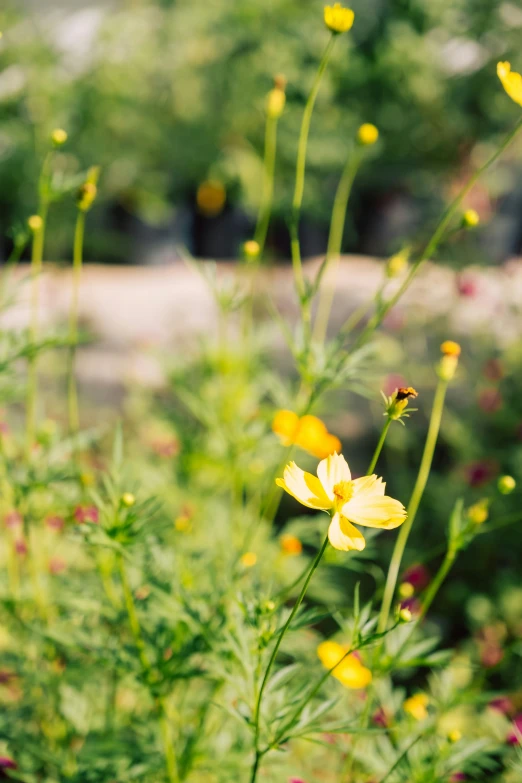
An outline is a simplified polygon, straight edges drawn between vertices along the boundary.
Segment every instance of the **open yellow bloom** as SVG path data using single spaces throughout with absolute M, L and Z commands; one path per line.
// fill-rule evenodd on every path
M 307 415 L 299 418 L 297 414 L 289 410 L 281 410 L 276 413 L 272 425 L 272 429 L 280 438 L 283 445 L 288 446 L 295 444 L 301 448 L 319 459 L 323 459 L 333 453 L 340 450 L 341 446 L 339 439 L 328 431 L 324 423 L 317 416 Z
M 352 523 L 363 526 L 390 530 L 397 527 L 405 521 L 407 515 L 403 505 L 397 500 L 385 495 L 385 483 L 376 474 L 352 480 L 350 469 L 343 455 L 335 453 L 318 463 L 317 477 L 300 469 L 293 461 L 285 467 L 283 479 L 277 478 L 276 483 L 305 506 L 333 512 L 328 532 L 330 542 L 334 548 L 345 551 L 365 549 L 365 537 Z
M 420 721 L 425 719 L 428 715 L 427 707 L 429 703 L 429 697 L 423 693 L 418 693 L 404 701 L 403 706 L 404 711 L 411 715 L 416 720 Z
M 499 62 L 497 65 L 497 74 L 506 92 L 513 101 L 522 106 L 522 77 L 519 73 L 511 71 L 511 66 L 509 62 Z
M 332 671 L 332 676 L 339 680 L 345 687 L 356 689 L 364 688 L 369 685 L 372 680 L 372 672 L 364 666 L 355 654 L 346 655 L 349 648 L 333 641 L 325 641 L 320 644 L 317 649 L 317 653 L 321 662 L 326 669 L 331 669 L 335 666 L 337 667 Z M 335 665 L 341 660 L 338 666 Z
M 332 6 L 325 6 L 324 11 L 324 20 L 327 27 L 334 33 L 338 34 L 346 32 L 350 30 L 354 21 L 354 13 L 351 9 L 343 7 L 338 1 Z

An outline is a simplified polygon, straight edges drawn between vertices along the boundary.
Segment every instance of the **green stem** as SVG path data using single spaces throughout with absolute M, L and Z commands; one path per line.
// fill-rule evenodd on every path
M 412 741 L 404 750 L 398 757 L 388 771 L 381 780 L 380 783 L 385 783 L 396 769 L 409 752 L 419 740 L 423 735 L 419 735 L 412 740 Z
M 69 316 L 69 354 L 68 377 L 68 402 L 69 426 L 71 434 L 76 434 L 79 429 L 79 412 L 77 388 L 75 376 L 75 365 L 78 336 L 78 313 L 79 295 L 83 258 L 83 247 L 85 228 L 85 214 L 84 210 L 78 210 L 74 237 L 73 260 L 73 279 L 71 304 Z
M 370 475 L 373 473 L 383 447 L 392 419 L 388 417 L 382 430 L 380 438 L 378 442 L 374 453 L 367 471 L 366 475 Z
M 261 757 L 259 747 L 260 721 L 262 701 L 263 695 L 275 660 L 283 639 L 295 616 L 304 598 L 313 575 L 319 564 L 328 545 L 328 537 L 327 535 L 311 566 L 300 593 L 283 628 L 279 634 L 275 645 L 272 651 L 261 685 L 256 702 L 254 714 L 254 737 L 255 759 L 254 765 L 252 769 L 252 775 L 251 782 L 255 783 L 257 772 Z
M 270 219 L 272 209 L 276 158 L 277 144 L 277 129 L 278 121 L 277 117 L 273 117 L 268 114 L 266 122 L 264 154 L 264 173 L 261 202 L 259 210 L 254 238 L 258 243 L 260 248 L 259 257 L 263 255 Z
M 41 227 L 34 232 L 32 244 L 31 267 L 30 271 L 31 279 L 31 304 L 30 339 L 33 349 L 38 340 L 39 330 L 40 277 L 41 277 L 46 224 L 48 209 L 48 204 L 47 200 L 42 200 L 38 214 L 42 221 Z M 35 437 L 36 423 L 36 408 L 38 387 L 37 364 L 37 353 L 32 353 L 28 360 L 28 379 L 26 403 L 26 457 L 29 461 Z
M 419 624 L 425 617 L 436 595 L 454 563 L 457 555 L 457 551 L 451 547 L 447 552 L 445 557 L 436 575 L 426 592 L 419 615 L 416 619 L 416 624 Z
M 378 629 L 382 634 L 386 629 L 402 559 L 410 532 L 412 527 L 428 480 L 441 422 L 448 383 L 445 379 L 439 379 L 437 386 L 424 450 L 417 478 L 407 510 L 408 515 L 406 520 L 401 527 L 396 542 L 389 568 L 379 620 Z
M 290 225 L 292 262 L 296 288 L 299 298 L 304 325 L 308 330 L 310 325 L 310 303 L 306 301 L 306 287 L 303 273 L 299 237 L 299 222 L 304 190 L 307 148 L 312 114 L 322 79 L 335 44 L 336 36 L 332 34 L 321 59 L 313 84 L 304 109 L 298 145 L 295 185 L 292 207 L 292 213 Z
M 446 230 L 459 209 L 466 196 L 485 172 L 500 156 L 513 141 L 522 128 L 522 117 L 508 134 L 500 146 L 491 156 L 472 176 L 457 196 L 444 212 L 434 232 L 417 261 L 412 266 L 409 273 L 394 295 L 378 310 L 370 320 L 358 339 L 356 347 L 362 343 L 381 323 L 389 311 L 403 295 L 408 288 L 424 262 L 432 257 L 445 234 Z
M 362 160 L 360 150 L 356 150 L 355 154 L 349 155 L 341 176 L 335 196 L 326 255 L 324 274 L 326 283 L 321 291 L 314 329 L 314 337 L 317 342 L 323 343 L 326 337 L 335 290 L 334 283 L 334 278 L 340 259 L 348 203 L 354 180 Z M 331 281 L 327 277 L 329 269 L 335 265 L 335 269 L 332 268 Z

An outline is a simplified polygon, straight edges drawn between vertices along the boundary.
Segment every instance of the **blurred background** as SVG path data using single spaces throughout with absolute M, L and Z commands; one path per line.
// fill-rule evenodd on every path
M 10 248 L 9 231 L 35 210 L 38 172 L 51 129 L 65 127 L 70 138 L 60 163 L 69 174 L 96 163 L 102 166 L 100 196 L 90 220 L 85 257 L 95 262 L 157 264 L 173 261 L 180 245 L 199 257 L 226 259 L 237 257 L 240 244 L 251 235 L 258 203 L 263 146 L 265 98 L 277 73 L 287 77 L 287 108 L 280 122 L 274 220 L 267 245 L 272 258 L 288 258 L 287 217 L 293 184 L 297 137 L 303 106 L 327 37 L 322 21 L 323 0 L 165 0 L 4 0 L 0 17 L 0 153 L 0 254 L 4 259 Z M 304 255 L 319 255 L 325 248 L 330 212 L 338 177 L 357 127 L 364 121 L 378 125 L 382 139 L 357 180 L 344 239 L 344 251 L 382 256 L 395 252 L 405 238 L 414 238 L 439 212 L 443 203 L 516 118 L 516 108 L 499 87 L 495 69 L 498 59 L 510 59 L 519 70 L 522 7 L 507 0 L 353 0 L 356 20 L 352 33 L 340 40 L 321 90 L 311 132 L 302 231 Z M 522 171 L 517 147 L 471 195 L 469 204 L 480 213 L 484 225 L 472 239 L 444 249 L 444 259 L 455 265 L 499 263 L 522 249 Z M 52 210 L 46 256 L 59 262 L 70 256 L 73 205 Z M 209 180 L 218 186 L 207 206 L 197 200 L 201 185 Z

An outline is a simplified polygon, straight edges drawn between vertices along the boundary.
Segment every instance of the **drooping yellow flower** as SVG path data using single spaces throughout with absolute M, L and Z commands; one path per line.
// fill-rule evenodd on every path
M 373 475 L 352 480 L 350 469 L 343 455 L 335 453 L 318 463 L 317 477 L 303 471 L 293 462 L 289 463 L 284 471 L 284 479 L 278 478 L 276 483 L 305 506 L 333 512 L 328 532 L 330 542 L 334 548 L 345 551 L 355 550 L 362 551 L 365 546 L 365 539 L 362 533 L 352 524 L 389 530 L 398 527 L 406 520 L 406 512 L 403 505 L 397 500 L 385 495 L 385 484 L 381 478 Z
M 333 641 L 325 641 L 320 644 L 317 649 L 317 653 L 321 662 L 326 669 L 331 669 L 335 666 L 337 667 L 332 671 L 332 675 L 342 683 L 346 688 L 358 689 L 367 687 L 372 680 L 372 672 L 363 665 L 357 655 L 353 654 L 346 655 L 349 648 Z
M 324 20 L 326 25 L 333 33 L 340 34 L 350 30 L 354 21 L 354 13 L 351 9 L 343 7 L 338 1 L 332 6 L 325 6 L 324 11 Z
M 403 705 L 403 709 L 416 720 L 420 721 L 425 719 L 428 715 L 427 707 L 429 703 L 429 697 L 423 693 L 417 693 L 404 701 Z
M 513 101 L 522 106 L 522 77 L 519 73 L 511 71 L 511 66 L 509 62 L 499 62 L 497 65 L 497 74 L 506 92 Z
M 276 414 L 272 423 L 272 429 L 280 438 L 283 445 L 288 446 L 294 444 L 321 460 L 336 451 L 340 451 L 341 445 L 339 439 L 328 431 L 324 423 L 317 416 L 307 415 L 299 418 L 297 414 L 289 410 L 280 410 Z

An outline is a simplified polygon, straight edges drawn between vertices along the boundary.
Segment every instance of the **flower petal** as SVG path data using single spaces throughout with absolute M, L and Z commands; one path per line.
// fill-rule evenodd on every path
M 332 503 L 325 493 L 318 478 L 309 473 L 305 472 L 296 465 L 294 461 L 286 466 L 283 479 L 276 479 L 276 483 L 301 503 L 307 507 L 325 510 L 330 508 Z
M 385 484 L 382 478 L 378 477 L 374 474 L 370 475 L 353 480 L 353 497 L 362 495 L 383 496 L 385 492 Z
M 363 534 L 356 528 L 344 517 L 340 514 L 336 513 L 333 517 L 329 527 L 328 534 L 329 540 L 332 546 L 338 550 L 347 551 L 355 550 L 362 551 L 365 547 L 365 540 Z
M 394 529 L 403 523 L 407 516 L 404 506 L 399 501 L 387 496 L 362 493 L 351 498 L 343 507 L 342 512 L 350 521 L 363 526 L 385 529 Z
M 343 481 L 347 482 L 351 481 L 351 473 L 344 456 L 334 453 L 321 461 L 318 466 L 317 470 L 317 474 L 326 494 L 333 502 L 334 498 L 333 489 L 335 485 Z
M 337 642 L 330 640 L 319 643 L 317 650 L 317 654 L 321 662 L 325 668 L 330 669 L 334 667 L 343 657 L 346 653 L 347 649 Z
M 349 655 L 333 670 L 332 675 L 342 683 L 346 688 L 359 689 L 368 686 L 372 680 L 372 674 L 369 669 L 362 665 L 355 655 Z

